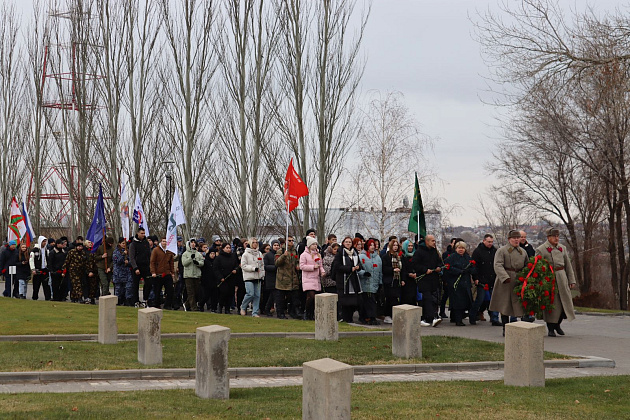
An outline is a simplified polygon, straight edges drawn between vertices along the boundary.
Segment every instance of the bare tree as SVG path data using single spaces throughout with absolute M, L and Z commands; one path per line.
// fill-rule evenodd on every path
M 326 235 L 326 217 L 336 186 L 341 174 L 346 156 L 356 138 L 357 130 L 355 115 L 355 103 L 357 91 L 365 66 L 360 57 L 360 48 L 370 9 L 365 10 L 361 17 L 360 25 L 353 39 L 348 32 L 351 28 L 350 23 L 356 4 L 355 0 L 322 0 L 315 5 L 316 36 L 314 60 L 312 70 L 312 77 L 315 88 L 311 93 L 310 99 L 316 127 L 316 141 L 314 145 L 315 166 L 318 176 L 316 192 L 318 197 L 317 228 L 319 240 L 323 241 Z
M 160 7 L 163 25 L 169 52 L 167 66 L 161 70 L 161 79 L 166 89 L 162 97 L 166 111 L 164 131 L 167 141 L 171 144 L 174 160 L 179 163 L 175 167 L 179 172 L 182 187 L 184 212 L 187 220 L 186 233 L 190 234 L 195 207 L 195 200 L 201 190 L 199 179 L 212 152 L 212 137 L 208 130 L 209 119 L 208 106 L 209 94 L 217 64 L 214 48 L 217 37 L 217 8 L 212 0 L 179 0 L 175 7 L 170 0 L 160 0 Z
M 21 50 L 18 44 L 18 34 L 20 18 L 12 5 L 3 4 L 0 8 L 0 110 L 2 117 L 0 121 L 0 140 L 2 147 L 2 152 L 0 158 L 0 197 L 3 203 L 1 215 L 3 232 L 7 232 L 7 223 L 9 219 L 9 209 L 7 204 L 11 202 L 11 197 L 19 192 L 18 188 L 24 187 L 25 175 L 23 171 L 22 147 L 29 147 L 25 145 L 18 146 L 19 139 L 24 138 L 26 122 L 24 95 L 25 83 L 23 69 L 23 64 L 20 60 Z
M 431 172 L 426 154 L 431 147 L 431 140 L 420 132 L 419 124 L 405 104 L 403 95 L 399 92 L 373 92 L 363 116 L 356 149 L 359 160 L 358 168 L 351 173 L 354 178 L 356 205 L 365 208 L 371 216 L 365 226 L 371 236 L 385 238 L 391 235 L 400 223 L 400 215 L 392 210 L 402 206 L 403 199 L 414 190 L 414 170 L 420 169 L 419 179 L 424 180 L 423 184 L 431 182 Z M 413 162 L 406 166 L 405 162 Z M 408 218 L 408 213 L 403 216 Z

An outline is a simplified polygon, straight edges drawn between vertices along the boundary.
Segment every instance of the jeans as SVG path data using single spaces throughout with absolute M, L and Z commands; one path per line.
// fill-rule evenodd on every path
M 261 292 L 261 281 L 245 281 L 245 295 L 241 306 L 241 310 L 246 310 L 251 301 L 253 305 L 253 309 L 252 316 L 258 315 L 259 313 L 260 298 Z
M 20 279 L 19 282 L 19 296 L 26 296 L 27 292 L 28 279 Z
M 471 316 L 474 313 L 476 317 L 477 312 L 484 312 L 484 310 L 488 308 L 489 302 L 485 300 L 486 294 L 482 284 L 480 283 L 477 289 L 477 295 L 475 300 L 472 305 L 470 312 Z M 491 322 L 499 322 L 499 313 L 495 311 L 488 311 L 490 318 Z M 492 286 L 489 290 L 491 297 L 493 289 Z

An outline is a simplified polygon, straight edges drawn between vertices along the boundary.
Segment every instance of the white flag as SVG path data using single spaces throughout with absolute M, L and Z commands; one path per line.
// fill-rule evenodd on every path
M 136 198 L 133 213 L 133 222 L 137 223 L 141 227 L 145 229 L 146 236 L 150 235 L 145 215 L 140 199 L 139 193 L 136 191 Z
M 167 243 L 166 249 L 177 255 L 177 225 L 186 224 L 186 222 L 182 204 L 179 197 L 178 189 L 176 188 L 173 198 L 169 217 L 167 225 L 167 231 L 166 235 Z
M 121 175 L 120 198 L 120 214 L 122 229 L 122 233 L 125 240 L 129 240 L 129 206 L 127 193 L 126 176 L 123 172 Z

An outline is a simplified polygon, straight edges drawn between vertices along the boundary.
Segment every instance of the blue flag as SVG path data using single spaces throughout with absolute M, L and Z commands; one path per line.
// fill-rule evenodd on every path
M 106 225 L 102 188 L 99 184 L 99 194 L 96 205 L 94 217 L 86 236 L 86 240 L 88 240 L 93 243 L 91 253 L 95 253 L 100 245 L 103 243 L 105 233 Z

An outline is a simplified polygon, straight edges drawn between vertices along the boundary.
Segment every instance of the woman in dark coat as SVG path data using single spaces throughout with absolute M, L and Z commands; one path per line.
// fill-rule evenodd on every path
M 276 254 L 280 248 L 280 244 L 278 240 L 273 240 L 271 243 L 271 248 L 268 252 L 264 254 L 263 259 L 265 274 L 264 285 L 268 295 L 263 311 L 260 313 L 269 316 L 274 315 L 270 312 L 274 307 L 275 300 L 274 299 L 276 287 L 276 274 L 277 268 L 275 264 Z M 284 318 L 284 314 L 277 314 L 278 318 Z
M 449 291 L 449 301 L 451 317 L 455 322 L 457 326 L 464 326 L 463 319 L 464 312 L 472 307 L 472 296 L 471 285 L 472 283 L 471 274 L 476 273 L 476 268 L 473 261 L 466 251 L 466 243 L 461 241 L 456 243 L 455 248 L 456 252 L 452 254 L 444 261 L 446 268 L 444 275 L 445 281 L 447 282 Z M 476 324 L 476 314 L 471 314 L 470 319 L 470 325 Z
M 203 244 L 202 248 L 204 256 L 204 264 L 201 269 L 201 282 L 203 295 L 199 305 L 202 312 L 204 309 L 205 305 L 210 312 L 217 313 L 218 299 L 219 294 L 213 265 L 217 254 L 217 249 L 213 247 L 209 249 L 207 244 Z
M 362 292 L 358 274 L 363 271 L 358 252 L 352 247 L 352 238 L 347 237 L 343 240 L 341 249 L 338 250 L 332 265 L 334 269 L 339 300 L 342 310 L 342 316 L 344 321 L 349 323 L 353 321 L 354 312 L 358 310 L 360 301 L 359 294 Z
M 389 243 L 387 251 L 382 257 L 383 279 L 383 284 L 385 299 L 384 313 L 385 317 L 383 322 L 386 324 L 392 324 L 392 307 L 400 304 L 401 290 L 402 266 L 403 253 L 400 249 L 400 245 L 397 239 L 392 239 Z
M 218 313 L 222 313 L 229 314 L 232 300 L 234 296 L 236 280 L 236 276 L 239 263 L 237 257 L 232 253 L 232 249 L 230 243 L 224 243 L 221 246 L 218 256 L 216 257 L 213 265 L 215 277 L 219 291 L 219 296 Z
M 417 283 L 416 279 L 417 277 L 415 265 L 413 261 L 415 250 L 413 242 L 407 240 L 403 242 L 402 249 L 403 254 L 402 259 L 401 295 L 401 304 L 417 305 Z

